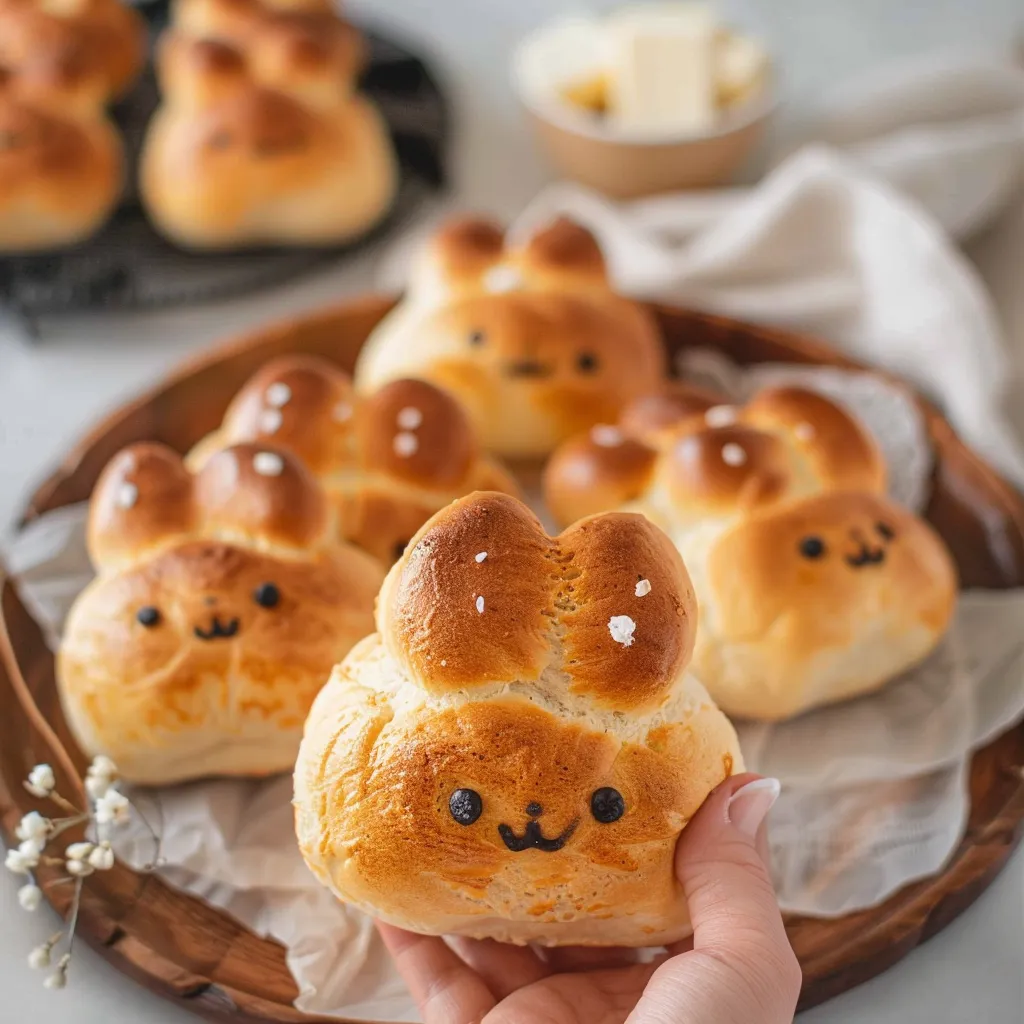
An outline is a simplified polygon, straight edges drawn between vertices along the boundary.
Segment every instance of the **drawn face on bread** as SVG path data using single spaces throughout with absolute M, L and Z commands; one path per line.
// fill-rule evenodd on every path
M 926 656 L 939 641 L 953 613 L 956 574 L 946 546 L 927 524 L 884 497 L 885 466 L 875 442 L 851 416 L 819 394 L 788 387 L 765 389 L 743 408 L 695 399 L 650 402 L 641 410 L 628 410 L 620 426 L 600 428 L 567 443 L 552 458 L 545 472 L 545 496 L 559 522 L 609 506 L 642 510 L 670 534 L 692 574 L 701 609 L 702 623 L 693 664 L 698 676 L 727 714 L 775 720 L 875 689 Z
M 388 564 L 401 555 L 412 536 L 433 513 L 455 498 L 481 488 L 517 493 L 515 481 L 498 463 L 483 454 L 466 415 L 451 396 L 423 380 L 396 380 L 367 395 L 356 395 L 348 374 L 324 359 L 303 355 L 290 355 L 270 361 L 247 382 L 230 404 L 220 428 L 201 441 L 188 457 L 189 464 L 198 468 L 217 449 L 244 442 L 268 444 L 292 452 L 316 476 L 336 511 L 339 534 Z
M 705 629 L 695 657 L 695 668 L 727 713 L 774 719 L 875 689 L 927 655 L 943 635 L 953 613 L 957 583 L 955 569 L 945 545 L 928 524 L 882 496 L 839 491 L 795 503 L 775 514 L 751 518 L 729 530 L 707 550 L 701 600 Z
M 440 231 L 411 280 L 406 298 L 376 330 L 364 348 L 357 369 L 357 384 L 370 389 L 398 376 L 420 376 L 450 391 L 468 410 L 487 448 L 506 456 L 533 457 L 547 454 L 558 442 L 597 422 L 614 419 L 632 397 L 655 386 L 663 367 L 657 328 L 645 310 L 611 292 L 600 250 L 589 231 L 562 219 L 518 247 L 506 242 L 499 228 L 481 221 L 459 221 Z
M 129 779 L 140 782 L 167 782 L 209 774 L 264 775 L 287 769 L 293 760 L 305 714 L 333 664 L 372 628 L 372 603 L 383 573 L 373 558 L 333 541 L 328 501 L 300 464 L 282 453 L 249 444 L 218 452 L 195 477 L 187 472 L 176 454 L 161 446 L 144 444 L 125 449 L 107 468 L 97 486 L 90 509 L 89 549 L 99 574 L 72 607 L 59 655 L 60 688 L 67 718 L 85 751 L 110 755 Z
M 389 574 L 378 602 L 378 635 L 363 642 L 337 670 L 311 711 L 296 772 L 297 825 L 301 849 L 316 874 L 343 898 L 383 918 L 418 931 L 484 936 L 517 942 L 653 945 L 686 932 L 685 906 L 671 867 L 676 838 L 710 790 L 742 765 L 732 728 L 686 671 L 693 642 L 696 610 L 686 571 L 667 538 L 640 516 L 597 516 L 552 539 L 523 505 L 505 495 L 479 494 L 450 505 L 427 524 Z

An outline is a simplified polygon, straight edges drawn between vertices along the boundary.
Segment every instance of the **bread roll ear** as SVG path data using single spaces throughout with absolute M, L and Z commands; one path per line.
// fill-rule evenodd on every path
M 685 567 L 668 538 L 641 515 L 609 514 L 583 520 L 557 538 L 548 537 L 534 515 L 519 500 L 497 493 L 478 493 L 455 502 L 435 515 L 419 532 L 387 577 L 378 602 L 378 628 L 390 653 L 426 691 L 437 694 L 512 680 L 545 687 L 549 674 L 568 679 L 571 691 L 592 696 L 601 706 L 626 710 L 656 703 L 684 670 L 692 655 L 697 606 Z
M 583 226 L 565 217 L 560 217 L 552 223 L 533 234 L 522 247 L 522 259 L 524 264 L 551 277 L 577 278 L 581 277 L 603 282 L 607 280 L 605 261 L 600 247 L 594 235 Z
M 403 379 L 391 382 L 363 400 L 359 408 L 357 425 L 360 452 L 365 466 L 416 486 L 449 492 L 467 479 L 473 463 L 480 458 L 480 451 L 470 424 L 460 405 L 445 392 L 429 383 L 413 379 Z
M 192 479 L 177 453 L 162 444 L 140 443 L 121 450 L 107 465 L 95 486 L 90 504 L 87 539 L 90 557 L 97 568 L 113 568 L 134 561 L 145 551 L 193 531 L 197 522 Z
M 265 550 L 282 547 L 300 550 L 324 543 L 329 539 L 332 524 L 326 497 L 314 478 L 295 457 L 285 452 L 256 444 L 241 444 L 216 452 L 197 475 L 195 486 L 197 508 L 202 520 L 202 533 Z
M 495 221 L 476 217 L 460 217 L 446 222 L 432 237 L 423 250 L 412 272 L 409 283 L 410 292 L 420 296 L 438 293 L 447 295 L 453 291 L 476 291 L 484 274 L 501 260 L 504 252 L 504 230 Z
M 619 427 L 600 425 L 560 446 L 546 464 L 543 477 L 543 490 L 547 507 L 559 525 L 565 526 L 583 517 L 619 507 L 640 497 L 649 488 L 658 455 L 656 450 L 627 436 Z
M 159 41 L 156 62 L 161 92 L 183 107 L 203 110 L 250 89 L 253 85 L 246 58 L 240 50 L 226 42 L 213 39 L 201 39 L 173 31 L 164 34 Z

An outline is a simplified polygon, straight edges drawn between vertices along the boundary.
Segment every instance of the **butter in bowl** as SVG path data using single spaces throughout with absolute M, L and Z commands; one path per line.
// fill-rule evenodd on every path
M 757 143 L 775 103 L 770 56 L 760 41 L 723 25 L 706 3 L 668 3 L 629 5 L 604 17 L 576 17 L 552 22 L 539 28 L 519 45 L 513 59 L 513 82 L 549 157 L 560 173 L 613 197 L 628 198 L 681 189 L 713 186 L 729 181 Z

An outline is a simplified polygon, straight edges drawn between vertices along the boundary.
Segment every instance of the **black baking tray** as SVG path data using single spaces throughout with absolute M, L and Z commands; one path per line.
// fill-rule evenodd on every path
M 345 258 L 396 228 L 425 202 L 445 188 L 447 177 L 446 157 L 450 131 L 449 105 L 428 62 L 402 44 L 375 29 L 359 26 L 369 45 L 369 60 L 359 86 L 379 107 L 389 127 L 400 165 L 400 182 L 396 200 L 387 218 L 365 235 L 342 246 L 310 248 L 278 247 L 211 253 L 183 251 L 158 234 L 147 219 L 136 192 L 137 163 L 146 127 L 160 100 L 151 63 L 131 93 L 111 111 L 124 138 L 129 170 L 125 194 L 110 221 L 95 235 L 76 246 L 45 253 L 0 257 L 0 306 L 21 320 L 30 336 L 36 337 L 38 316 L 101 309 L 142 309 L 188 304 L 240 295 L 282 282 L 318 266 Z M 138 4 L 149 25 L 152 40 L 167 24 L 169 0 Z

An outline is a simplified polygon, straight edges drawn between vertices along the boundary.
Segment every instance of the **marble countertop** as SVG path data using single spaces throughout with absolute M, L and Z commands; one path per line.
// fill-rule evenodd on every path
M 323 270 L 287 287 L 227 303 L 141 315 L 92 315 L 42 321 L 40 340 L 29 344 L 15 324 L 0 319 L 0 529 L 16 515 L 28 490 L 85 429 L 111 407 L 153 381 L 182 358 L 223 336 L 365 290 L 372 283 L 379 250 L 356 263 Z M 559 7 L 572 11 L 584 5 L 563 0 L 354 0 L 348 7 L 361 17 L 400 32 L 433 56 L 454 101 L 458 127 L 454 199 L 463 207 L 512 216 L 547 180 L 504 76 L 493 71 L 505 67 L 513 41 Z M 887 58 L 965 45 L 1004 46 L 1010 35 L 1024 31 L 1024 7 L 1016 0 L 931 0 L 926 4 L 895 4 L 888 0 L 739 0 L 720 6 L 769 40 L 783 69 L 788 124 L 800 116 L 803 98 Z M 916 1024 L 965 1021 L 1006 1022 L 1024 1020 L 1024 975 L 1019 958 L 1024 944 L 1024 850 L 1020 850 L 991 889 L 954 924 L 883 976 L 799 1018 L 809 1024 Z M 71 986 L 63 993 L 46 992 L 25 963 L 26 952 L 54 929 L 48 911 L 26 916 L 17 908 L 14 877 L 2 873 L 0 879 L 0 987 L 4 994 L 0 1020 L 49 1024 L 72 1019 L 76 1024 L 182 1024 L 195 1018 L 140 989 L 82 945 L 76 951 Z M 1024 371 L 1024 196 L 968 249 L 997 302 L 1007 337 Z M 1024 403 L 1017 402 L 1018 423 L 1024 426 Z

